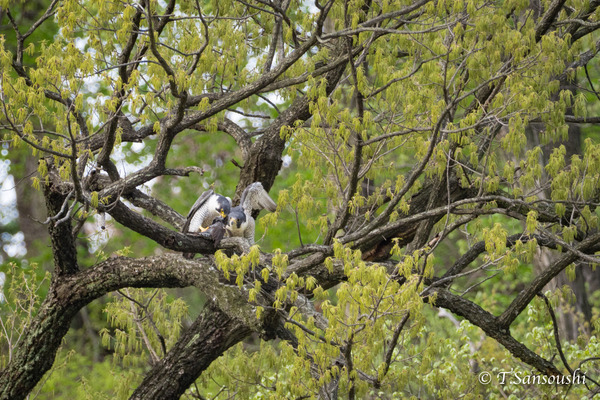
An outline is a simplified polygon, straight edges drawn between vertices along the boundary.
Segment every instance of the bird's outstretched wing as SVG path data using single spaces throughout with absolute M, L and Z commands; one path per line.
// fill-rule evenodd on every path
M 208 200 L 215 192 L 211 189 L 202 193 L 196 201 L 190 210 L 187 217 L 186 222 L 183 228 L 182 227 L 182 232 L 185 233 L 189 232 L 191 222 L 195 215 L 205 204 Z
M 251 215 L 252 211 L 266 209 L 271 212 L 275 211 L 278 205 L 273 201 L 265 190 L 260 182 L 254 182 L 247 187 L 242 194 L 240 204 L 246 214 Z

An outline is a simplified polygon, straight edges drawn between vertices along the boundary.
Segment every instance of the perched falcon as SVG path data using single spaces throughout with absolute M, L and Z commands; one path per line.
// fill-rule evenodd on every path
M 226 229 L 230 237 L 243 237 L 247 239 L 250 245 L 254 244 L 255 222 L 252 216 L 252 211 L 266 209 L 271 212 L 275 211 L 277 207 L 276 203 L 272 200 L 259 181 L 249 185 L 244 191 L 241 197 L 240 205 L 232 208 L 230 212 Z
M 207 190 L 197 200 L 192 207 L 189 213 L 185 224 L 182 230 L 183 233 L 194 233 L 206 231 L 213 223 L 216 218 L 226 218 L 231 210 L 231 203 L 229 199 L 219 194 L 215 194 L 213 190 Z M 185 252 L 184 257 L 188 258 L 192 258 L 193 254 Z

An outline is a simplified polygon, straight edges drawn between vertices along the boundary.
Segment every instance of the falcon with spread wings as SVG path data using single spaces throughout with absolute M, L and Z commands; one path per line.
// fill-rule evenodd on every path
M 247 239 L 250 245 L 254 244 L 255 225 L 255 221 L 252 215 L 252 211 L 266 209 L 272 213 L 277 209 L 277 204 L 273 201 L 265 190 L 260 182 L 254 182 L 247 187 L 242 194 L 239 206 L 233 207 L 229 213 L 228 223 L 226 227 L 229 237 L 243 237 Z

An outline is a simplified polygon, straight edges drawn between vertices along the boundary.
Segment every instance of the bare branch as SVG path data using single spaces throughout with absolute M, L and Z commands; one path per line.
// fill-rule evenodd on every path
M 564 354 L 560 340 L 557 321 L 554 311 L 548 299 L 544 294 L 540 292 L 536 295 L 541 298 L 542 298 L 545 303 L 551 317 L 553 325 L 554 336 L 557 349 L 559 353 L 561 360 L 566 368 L 570 374 L 573 374 L 573 370 L 569 365 Z
M 219 121 L 217 124 L 217 129 L 230 135 L 237 143 L 239 145 L 243 155 L 244 160 L 246 160 L 250 150 L 252 143 L 248 134 L 238 125 L 228 118 L 223 118 L 223 121 Z M 190 128 L 202 131 L 207 131 L 207 127 L 203 125 L 199 124 L 195 124 Z

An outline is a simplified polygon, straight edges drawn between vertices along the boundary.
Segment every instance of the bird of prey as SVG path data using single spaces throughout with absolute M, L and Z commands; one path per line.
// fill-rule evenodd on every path
M 226 227 L 229 237 L 243 237 L 248 240 L 250 245 L 254 244 L 255 222 L 252 216 L 252 211 L 266 209 L 271 212 L 275 211 L 277 207 L 276 203 L 270 198 L 260 182 L 254 182 L 247 187 L 242 194 L 239 206 L 233 207 L 229 213 L 228 223 Z
M 182 233 L 191 233 L 204 232 L 212 225 L 216 218 L 226 218 L 231 210 L 231 203 L 229 199 L 221 195 L 216 193 L 211 189 L 203 193 L 194 204 L 188 214 L 185 225 L 182 229 Z M 192 258 L 194 254 L 185 253 L 183 257 Z

